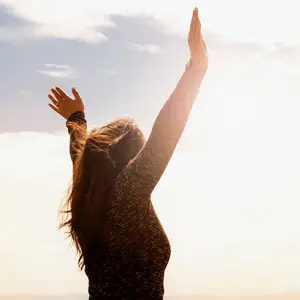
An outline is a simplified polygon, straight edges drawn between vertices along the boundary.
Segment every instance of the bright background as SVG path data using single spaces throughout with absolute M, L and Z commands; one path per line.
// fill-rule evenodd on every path
M 59 85 L 68 91 L 75 85 L 85 100 L 89 125 L 100 125 L 120 115 L 133 115 L 148 135 L 159 109 L 172 91 L 183 70 L 188 58 L 188 49 L 186 39 L 192 8 L 198 5 L 210 56 L 210 67 L 181 142 L 165 174 L 153 196 L 153 202 L 172 243 L 172 257 L 166 273 L 166 293 L 250 294 L 300 290 L 300 137 L 300 87 L 300 2 L 296 0 L 223 0 L 173 1 L 39 0 L 0 0 L 0 89 L 1 93 L 0 148 L 0 293 L 86 293 L 87 283 L 84 273 L 78 273 L 74 250 L 68 250 L 68 243 L 57 229 L 57 211 L 71 178 L 71 166 L 68 154 L 68 140 L 63 120 L 47 108 L 47 93 L 51 86 Z

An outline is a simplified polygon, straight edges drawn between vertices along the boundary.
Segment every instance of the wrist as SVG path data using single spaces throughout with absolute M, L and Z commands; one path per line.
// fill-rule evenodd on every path
M 77 121 L 75 120 L 81 119 L 85 119 L 85 115 L 84 111 L 78 110 L 79 111 L 75 111 L 69 114 L 69 115 L 66 119 L 68 124 L 69 121 L 70 122 Z
M 204 61 L 196 59 L 190 58 L 190 59 L 187 65 L 188 65 L 189 68 L 197 69 L 201 69 L 205 72 L 207 69 L 207 65 Z
M 195 60 L 190 59 L 186 66 L 186 71 L 188 71 L 194 74 L 196 74 L 194 75 L 202 80 L 205 75 L 207 70 L 208 69 L 202 66 L 204 65 L 198 62 L 193 61 Z
M 84 114 L 84 110 L 75 110 L 70 112 L 68 117 L 70 117 L 75 114 Z

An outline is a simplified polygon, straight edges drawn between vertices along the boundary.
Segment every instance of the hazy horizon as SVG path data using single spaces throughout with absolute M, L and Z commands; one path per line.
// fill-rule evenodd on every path
M 291 293 L 284 293 L 264 295 L 248 296 L 227 296 L 201 295 L 202 294 L 196 295 L 183 295 L 165 296 L 164 299 L 167 300 L 300 300 L 300 293 L 295 293 L 289 292 Z M 67 295 L 0 295 L 0 300 L 4 297 L 8 300 L 69 300 L 83 300 L 88 298 L 88 295 L 79 294 L 75 294 L 71 295 L 65 294 Z
M 187 35 L 193 7 L 198 6 L 210 59 L 208 71 L 183 136 L 167 169 L 153 195 L 153 203 L 171 242 L 172 254 L 165 276 L 165 294 L 246 295 L 274 294 L 291 291 L 300 292 L 300 137 L 300 87 L 300 1 L 294 0 L 181 0 L 175 1 L 42 0 L 0 0 L 0 83 L 2 115 L 0 121 L 0 267 L 0 294 L 49 294 L 53 292 L 68 294 L 85 294 L 87 290 L 87 279 L 84 273 L 79 273 L 74 249 L 68 249 L 69 244 L 58 230 L 57 211 L 70 183 L 72 168 L 68 151 L 68 137 L 64 122 L 47 107 L 49 88 L 59 85 L 69 93 L 72 86 L 77 87 L 85 102 L 89 127 L 98 126 L 121 115 L 134 116 L 147 135 L 159 110 L 173 90 L 189 58 Z

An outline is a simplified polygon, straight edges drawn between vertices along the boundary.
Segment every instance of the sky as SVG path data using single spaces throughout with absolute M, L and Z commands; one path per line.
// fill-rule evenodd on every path
M 0 84 L 2 117 L 0 121 L 0 266 L 0 293 L 87 293 L 87 278 L 77 270 L 75 253 L 58 229 L 57 212 L 71 179 L 71 164 L 68 154 L 68 138 L 64 121 L 47 107 L 47 95 L 51 87 L 58 85 L 67 91 L 76 86 L 85 102 L 89 127 L 102 125 L 118 116 L 127 115 L 135 117 L 147 136 L 159 110 L 174 88 L 183 71 L 189 56 L 186 36 L 193 7 L 197 5 L 203 25 L 203 34 L 208 46 L 210 65 L 184 134 L 164 175 L 153 195 L 153 202 L 171 242 L 172 256 L 166 272 L 165 286 L 166 294 L 205 293 L 225 295 L 269 293 L 300 291 L 300 154 L 300 91 L 299 87 L 300 71 L 300 2 L 296 0 L 235 0 L 128 1 L 64 0 L 0 0 Z

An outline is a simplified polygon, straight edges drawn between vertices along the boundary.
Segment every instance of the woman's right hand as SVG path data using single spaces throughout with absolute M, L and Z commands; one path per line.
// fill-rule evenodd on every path
M 72 98 L 65 93 L 61 88 L 57 87 L 51 89 L 52 94 L 54 95 L 48 94 L 48 98 L 50 99 L 52 103 L 48 103 L 49 107 L 53 109 L 53 110 L 64 118 L 67 119 L 74 113 L 78 111 L 84 111 L 84 104 L 78 92 L 75 88 L 72 88 L 72 93 L 74 97 L 75 98 Z

